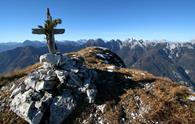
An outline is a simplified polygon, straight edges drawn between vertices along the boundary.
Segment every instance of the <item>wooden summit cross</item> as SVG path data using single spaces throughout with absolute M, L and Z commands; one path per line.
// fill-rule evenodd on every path
M 57 25 L 62 23 L 61 19 L 58 19 L 52 20 L 52 16 L 50 14 L 49 8 L 47 8 L 47 20 L 45 22 L 44 26 L 40 26 L 39 24 L 38 28 L 32 29 L 32 33 L 35 34 L 40 34 L 38 35 L 45 34 L 46 36 L 46 37 L 48 49 L 50 53 L 55 54 L 57 52 L 57 48 L 55 42 L 54 34 L 63 34 L 65 31 L 65 29 L 55 29 L 55 28 Z

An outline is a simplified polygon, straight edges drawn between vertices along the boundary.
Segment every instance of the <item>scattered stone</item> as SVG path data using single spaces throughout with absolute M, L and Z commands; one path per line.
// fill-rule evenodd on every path
M 71 72 L 78 73 L 80 71 L 77 69 L 71 69 Z
M 9 91 L 11 92 L 16 88 L 16 84 L 14 82 L 13 84 Z
M 55 81 L 47 80 L 40 80 L 42 81 L 37 81 L 36 85 L 35 90 L 39 92 L 39 91 L 43 91 L 44 89 L 44 91 L 51 90 L 55 87 L 53 86 L 56 86 L 57 83 Z
M 192 96 L 192 95 L 188 97 L 189 100 L 194 101 L 195 101 L 195 96 Z
M 149 83 L 147 83 L 144 85 L 144 89 L 150 91 L 153 87 L 153 85 Z
M 106 59 L 106 57 L 102 54 L 98 54 L 100 53 L 96 54 L 96 56 L 102 58 L 102 59 Z
M 0 91 L 6 90 L 8 87 L 9 86 L 4 86 L 0 88 Z
M 94 103 L 96 94 L 97 94 L 97 91 L 94 89 L 87 89 L 86 93 L 87 91 L 88 100 L 89 98 L 89 103 Z
M 145 76 L 145 73 L 139 73 L 143 76 Z
M 96 107 L 96 108 L 102 112 L 100 113 L 104 113 L 106 105 L 107 104 L 103 104 Z
M 57 76 L 58 80 L 59 78 L 60 83 L 64 84 L 66 79 L 68 75 L 68 72 L 64 70 L 56 70 L 55 72 Z
M 12 91 L 14 92 L 12 92 L 10 97 L 13 97 L 21 92 L 24 92 L 25 88 L 24 84 L 21 84 L 21 85 L 17 87 L 17 88 Z
M 107 69 L 108 72 L 113 72 L 113 69 L 114 71 L 116 67 L 114 66 L 108 66 Z
M 31 88 L 35 89 L 37 79 L 33 76 L 32 75 L 28 75 L 30 76 L 27 76 L 25 80 L 24 81 L 24 82 L 27 87 L 31 87 Z

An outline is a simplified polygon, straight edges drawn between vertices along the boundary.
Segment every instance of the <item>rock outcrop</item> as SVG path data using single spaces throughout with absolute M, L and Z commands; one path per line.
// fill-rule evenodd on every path
M 31 73 L 28 74 L 24 79 L 12 92 L 11 96 L 13 99 L 10 106 L 11 110 L 24 119 L 30 123 L 35 124 L 39 124 L 44 116 L 48 116 L 49 120 L 46 120 L 52 124 L 61 124 L 75 108 L 77 104 L 78 98 L 82 97 L 82 95 L 86 96 L 86 100 L 90 103 L 94 102 L 96 96 L 97 90 L 93 82 L 96 77 L 96 71 L 88 69 L 83 65 L 83 58 L 70 58 L 65 55 L 48 53 L 44 55 L 40 56 L 40 60 L 41 66 Z M 51 114 L 48 115 L 44 114 L 48 112 L 47 111 Z
M 58 53 L 54 55 L 50 54 L 45 54 L 40 57 L 40 65 L 30 69 L 28 69 L 2 77 L 0 80 L 6 80 L 8 83 L 1 88 L 0 97 L 1 109 L 0 119 L 1 117 L 0 124 L 12 123 L 23 124 L 27 122 L 35 124 L 43 123 L 48 124 L 59 124 L 63 123 L 72 124 L 118 124 L 141 123 L 151 124 L 152 123 L 194 123 L 195 117 L 194 106 L 195 108 L 194 94 L 191 88 L 177 84 L 166 78 L 157 77 L 144 71 L 131 69 L 126 69 L 124 64 L 118 56 L 107 49 L 102 48 L 90 47 L 77 52 L 62 55 Z

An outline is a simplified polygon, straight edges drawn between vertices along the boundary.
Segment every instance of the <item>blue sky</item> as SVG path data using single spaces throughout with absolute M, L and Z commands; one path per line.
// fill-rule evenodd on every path
M 160 39 L 177 40 L 184 41 L 190 40 L 195 38 L 195 0 L 4 0 L 0 2 L 0 42 L 11 42 L 15 41 L 20 42 L 28 39 L 31 40 L 44 40 L 44 36 L 35 35 L 31 34 L 31 29 L 37 26 L 42 24 L 45 19 L 45 12 L 47 7 L 49 7 L 54 18 L 61 18 L 64 22 L 57 27 L 66 29 L 66 33 L 62 35 L 56 37 L 57 40 L 74 40 L 96 38 L 102 38 L 106 40 L 113 39 L 121 39 L 132 38 L 153 40 L 154 39 Z

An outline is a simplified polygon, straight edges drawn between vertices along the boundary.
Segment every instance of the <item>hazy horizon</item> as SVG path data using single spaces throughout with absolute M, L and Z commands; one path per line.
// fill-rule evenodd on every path
M 75 41 L 81 39 L 94 39 L 101 38 L 105 40 L 118 39 L 124 40 L 128 38 L 131 38 L 147 40 L 158 40 L 165 39 L 169 41 L 184 41 L 186 42 L 195 39 L 195 0 L 146 0 L 148 1 L 140 0 L 82 0 L 84 1 L 76 0 L 60 0 L 56 1 L 24 0 L 17 0 L 17 2 L 13 0 L 8 0 L 4 1 L 1 1 L 0 14 L 1 14 L 0 33 L 1 34 L 0 43 L 5 42 L 22 42 L 26 40 L 26 39 L 44 41 L 44 35 L 35 35 L 31 34 L 31 29 L 43 24 L 46 16 L 46 8 L 49 7 L 51 11 L 53 18 L 62 18 L 62 23 L 58 28 L 65 28 L 66 30 L 65 34 L 60 35 L 56 36 L 56 40 L 60 41 L 63 40 L 73 40 Z
M 175 43 L 173 42 L 178 43 L 184 43 L 191 42 L 195 42 L 195 39 L 188 40 L 182 41 L 174 40 L 160 39 L 149 40 L 147 39 L 139 39 L 133 38 L 119 39 L 115 38 L 117 39 L 110 39 L 96 38 L 90 38 L 88 39 L 84 39 L 72 40 L 68 39 L 60 40 L 55 40 L 58 42 L 72 41 L 76 42 L 80 41 L 84 40 L 82 41 L 87 40 L 85 41 L 90 40 L 94 40 L 101 39 L 106 42 L 108 41 L 115 40 L 115 41 L 118 40 L 122 41 L 123 43 L 123 41 L 132 40 L 132 39 L 137 40 L 137 41 L 142 40 L 146 42 L 149 42 L 147 41 L 152 42 L 156 41 L 161 42 L 170 42 Z M 0 44 L 9 43 L 22 43 L 26 41 L 39 42 L 43 42 L 43 43 L 45 42 L 46 44 L 46 40 L 34 40 L 26 39 L 28 40 L 20 41 L 14 41 L 4 42 L 0 42 Z

